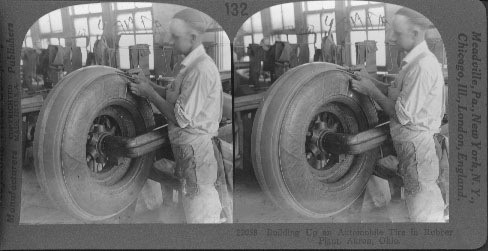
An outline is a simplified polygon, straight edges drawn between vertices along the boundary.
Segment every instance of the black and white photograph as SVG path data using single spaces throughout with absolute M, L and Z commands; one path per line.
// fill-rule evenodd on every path
M 232 223 L 232 180 L 233 160 L 232 139 L 231 54 L 229 38 L 220 25 L 209 16 L 198 10 L 178 5 L 147 2 L 105 2 L 69 6 L 47 13 L 31 26 L 22 44 L 21 60 L 22 114 L 22 155 L 23 159 L 20 224 L 72 224 L 95 223 L 101 224 L 134 223 Z
M 488 0 L 111 0 L 0 0 L 0 250 L 103 249 L 387 249 L 484 249 L 488 233 L 488 139 L 486 129 L 488 125 Z
M 380 2 L 347 0 L 343 1 L 313 1 L 286 3 L 264 9 L 250 17 L 240 28 L 234 40 L 234 108 L 238 135 L 234 142 L 237 155 L 235 177 L 235 221 L 248 223 L 377 222 L 449 222 L 449 141 L 447 109 L 447 60 L 443 40 L 434 23 L 417 11 L 402 6 Z

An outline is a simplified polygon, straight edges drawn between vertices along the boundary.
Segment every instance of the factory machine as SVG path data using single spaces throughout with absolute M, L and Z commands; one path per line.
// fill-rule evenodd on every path
M 349 68 L 326 62 L 313 62 L 296 67 L 286 72 L 271 85 L 267 92 L 234 98 L 234 112 L 248 112 L 257 108 L 257 113 L 252 113 L 253 119 L 252 133 L 250 146 L 253 171 L 263 191 L 275 204 L 288 211 L 312 218 L 323 218 L 338 213 L 347 208 L 361 195 L 371 175 L 375 175 L 401 183 L 401 178 L 393 171 L 376 165 L 377 160 L 394 152 L 388 130 L 389 118 L 377 108 L 373 100 L 352 90 L 349 81 L 356 77 L 354 73 L 357 69 Z

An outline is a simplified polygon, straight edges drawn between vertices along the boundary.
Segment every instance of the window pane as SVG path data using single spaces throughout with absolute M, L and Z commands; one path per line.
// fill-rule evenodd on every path
M 89 4 L 89 12 L 92 13 L 101 13 L 102 11 L 101 3 L 95 3 L 93 4 Z
M 332 24 L 332 31 L 335 31 L 336 23 L 335 17 L 335 13 L 323 13 L 321 18 L 323 19 L 321 20 L 322 26 L 322 31 L 326 31 L 328 32 L 330 28 L 331 22 Z M 332 19 L 334 19 L 334 23 L 332 23 Z
M 86 64 L 87 52 L 88 51 L 84 48 L 81 49 L 82 59 L 82 66 L 85 66 Z
M 368 34 L 368 39 L 370 40 L 374 40 L 377 42 L 376 45 L 378 50 L 376 52 L 376 62 L 378 66 L 385 66 L 386 64 L 386 46 L 384 40 L 385 42 L 385 31 L 381 30 L 383 31 L 370 31 Z
M 284 4 L 282 5 L 283 15 L 284 27 L 287 28 L 294 28 L 295 26 L 295 19 L 294 8 L 293 3 L 287 3 L 289 4 Z
M 89 23 L 90 35 L 99 35 L 103 34 L 103 30 L 101 29 L 103 26 L 102 22 L 101 24 L 102 17 L 100 16 L 96 17 L 90 17 L 89 19 Z M 100 28 L 98 25 L 100 21 Z
M 143 29 L 148 30 L 146 29 L 152 30 L 152 20 L 151 22 L 152 16 L 150 11 L 145 11 L 143 12 L 139 12 L 135 13 L 135 23 L 136 29 Z
M 251 22 L 251 18 L 250 18 L 246 20 L 242 26 L 242 30 L 245 32 L 252 32 Z
M 314 55 L 315 53 L 315 49 L 318 47 L 316 47 L 312 44 L 310 44 L 308 45 L 309 49 L 309 62 L 313 62 Z
M 351 26 L 354 28 L 356 28 L 365 27 L 366 25 L 365 20 L 366 22 L 365 10 L 363 9 L 359 9 L 361 10 L 356 10 L 351 12 L 350 15 Z
M 250 45 L 248 44 L 252 44 L 252 36 L 250 35 L 246 36 L 244 36 L 243 39 L 244 43 L 243 47 L 244 46 L 245 53 L 247 53 L 248 48 L 246 48 Z
M 135 44 L 134 37 L 131 35 L 122 35 L 120 39 L 119 45 L 119 49 L 120 67 L 123 69 L 128 69 L 130 68 L 129 57 L 129 46 L 133 45 Z
M 84 14 L 88 14 L 89 12 L 89 8 L 88 4 L 82 4 L 84 5 L 79 5 L 73 6 L 74 11 L 75 15 Z
M 152 7 L 152 3 L 140 2 L 141 3 L 137 2 L 136 1 L 135 6 L 138 8 L 143 8 Z
M 49 13 L 51 26 L 52 32 L 57 33 L 62 32 L 63 30 L 62 21 L 61 12 L 59 9 Z
M 356 50 L 355 43 L 357 42 L 361 42 L 366 40 L 366 31 L 351 31 L 351 37 L 350 35 L 351 41 L 351 61 L 353 65 L 356 65 Z
M 281 5 L 276 5 L 278 6 L 272 6 L 270 9 L 271 19 L 272 25 L 272 29 L 275 30 L 279 30 L 283 29 L 282 14 Z
M 371 22 L 370 24 L 374 26 L 384 26 L 382 20 L 385 16 L 384 9 L 384 7 L 379 7 L 377 8 L 370 8 L 369 11 L 368 16 L 369 14 L 370 20 L 367 20 Z
M 293 35 L 288 35 L 288 42 L 291 43 L 296 44 L 297 42 L 297 36 L 292 34 Z
M 59 40 L 56 38 L 50 38 L 50 41 L 49 41 L 51 45 L 59 45 Z
M 263 34 L 261 33 L 257 33 L 253 35 L 254 41 L 255 44 L 259 44 L 263 38 Z
M 150 52 L 149 59 L 149 67 L 150 69 L 154 69 L 154 54 L 153 39 L 153 35 L 136 35 L 136 44 L 145 44 L 149 45 Z
M 365 5 L 369 3 L 366 1 L 351 1 L 351 6 L 354 6 Z
M 326 9 L 334 9 L 335 7 L 335 1 L 323 1 L 323 8 Z
M 66 46 L 65 41 L 65 39 L 64 38 L 60 38 L 59 41 L 60 45 L 64 47 Z
M 135 8 L 135 6 L 133 2 L 117 2 L 117 9 L 120 10 L 131 9 Z
M 31 36 L 31 30 L 29 29 L 26 34 L 26 36 Z
M 117 20 L 118 30 L 121 31 L 125 31 L 129 30 L 129 31 L 133 30 L 133 21 L 132 14 L 128 13 L 129 14 L 123 14 L 117 15 Z
M 230 71 L 231 69 L 231 54 L 230 41 L 228 37 L 224 31 L 219 31 L 217 35 L 218 41 L 217 39 L 218 45 L 218 53 L 219 63 L 218 61 L 220 71 Z
M 26 40 L 26 46 L 29 47 L 33 48 L 33 44 L 32 39 L 31 37 L 28 37 L 24 40 Z
M 261 13 L 259 12 L 257 13 L 251 17 L 252 21 L 252 24 L 253 32 L 262 32 L 262 26 L 261 17 Z
M 43 15 L 39 20 L 39 24 L 40 32 L 43 33 L 50 33 L 51 31 L 49 17 L 49 15 Z
M 315 14 L 311 15 L 307 15 L 307 25 L 312 27 L 309 27 L 313 29 L 313 31 L 317 32 L 321 30 L 320 21 L 320 14 Z
M 87 44 L 86 38 L 76 38 L 76 46 L 83 48 L 86 48 Z
M 43 38 L 45 39 L 41 39 L 41 48 L 43 49 L 47 49 L 49 44 L 49 42 L 47 38 Z
M 308 35 L 308 43 L 312 46 L 319 46 L 320 44 L 320 34 L 319 34 L 315 36 L 313 34 L 309 34 L 311 35 Z
M 323 6 L 322 2 L 318 1 L 310 1 L 308 2 L 307 3 L 307 10 L 311 11 L 312 10 L 321 10 Z
M 75 18 L 74 21 L 74 25 L 75 31 L 77 36 L 84 35 L 88 35 L 88 29 L 87 18 Z
M 97 36 L 90 36 L 89 46 L 88 44 L 87 48 L 88 47 L 92 50 L 93 50 L 95 43 L 97 39 Z

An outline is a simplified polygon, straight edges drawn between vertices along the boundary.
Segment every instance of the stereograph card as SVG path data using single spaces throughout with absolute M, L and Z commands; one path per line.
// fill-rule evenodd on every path
M 487 25 L 486 2 L 475 0 L 381 0 L 371 1 L 349 0 L 298 1 L 290 0 L 156 0 L 152 1 L 4 0 L 0 2 L 0 165 L 0 249 L 198 249 L 203 248 L 236 249 L 471 249 L 486 248 L 487 228 Z M 164 95 L 174 107 L 175 123 L 150 96 L 141 98 L 132 86 L 138 78 L 150 79 L 157 96 L 163 88 Z M 182 97 L 192 76 L 189 72 L 199 67 L 222 87 L 208 91 L 200 85 L 200 97 Z M 184 53 L 182 36 L 202 44 L 201 57 L 193 57 L 200 46 Z M 359 84 L 370 81 L 390 103 L 361 88 Z M 180 118 L 191 109 L 204 110 L 186 123 Z M 205 117 L 219 117 L 211 134 L 204 130 L 211 124 Z M 197 100 L 194 108 L 182 109 L 184 98 Z M 220 111 L 204 102 L 219 97 Z M 425 32 L 413 48 L 408 38 Z M 409 80 L 429 83 L 431 87 L 407 85 Z M 180 169 L 190 152 L 191 168 Z M 213 224 L 192 224 L 200 220 L 198 214 Z M 219 170 L 206 169 L 215 158 Z M 209 221 L 211 212 L 218 218 Z

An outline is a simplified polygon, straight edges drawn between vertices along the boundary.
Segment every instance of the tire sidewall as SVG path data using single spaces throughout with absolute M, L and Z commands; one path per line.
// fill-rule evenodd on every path
M 253 128 L 253 142 L 254 168 L 259 182 L 266 194 L 279 206 L 308 217 L 321 218 L 334 214 L 346 208 L 342 206 L 333 212 L 329 211 L 321 211 L 316 208 L 307 208 L 302 205 L 304 199 L 314 198 L 325 201 L 343 200 L 345 195 L 349 199 L 341 204 L 350 205 L 360 194 L 373 170 L 371 163 L 376 160 L 376 149 L 363 154 L 361 162 L 366 163 L 352 168 L 355 172 L 347 175 L 356 177 L 361 182 L 347 182 L 339 187 L 335 188 L 335 195 L 327 194 L 330 188 L 315 179 L 310 184 L 299 183 L 308 187 L 304 193 L 298 195 L 306 197 L 298 201 L 296 191 L 290 191 L 290 187 L 285 176 L 309 179 L 313 178 L 313 174 L 307 164 L 304 152 L 305 134 L 311 119 L 322 105 L 341 95 L 345 96 L 362 108 L 361 112 L 366 114 L 369 119 L 361 129 L 368 128 L 377 123 L 376 112 L 369 99 L 347 92 L 347 85 L 341 84 L 327 88 L 327 81 L 318 81 L 314 78 L 323 78 L 322 74 L 338 74 L 326 72 L 341 67 L 324 63 L 314 63 L 295 68 L 278 79 L 268 93 L 258 109 Z M 307 98 L 311 93 L 313 97 Z M 344 78 L 348 77 L 339 74 Z M 366 160 L 364 156 L 369 156 Z M 284 169 L 285 165 L 289 167 Z
M 115 75 L 116 69 L 102 66 L 95 66 L 81 69 L 72 73 L 56 85 L 45 102 L 46 106 L 42 108 L 36 129 L 36 145 L 38 159 L 36 169 L 41 186 L 52 200 L 60 207 L 78 218 L 89 221 L 97 221 L 112 217 L 123 211 L 134 202 L 148 176 L 152 162 L 153 154 L 149 154 L 133 160 L 131 166 L 137 166 L 136 170 L 130 171 L 122 184 L 117 184 L 112 187 L 102 186 L 90 180 L 89 171 L 86 161 L 86 145 L 88 132 L 96 116 L 104 107 L 116 103 L 123 103 L 139 116 L 134 120 L 142 124 L 136 132 L 140 134 L 153 128 L 154 122 L 150 105 L 145 100 L 135 97 L 126 91 L 126 81 Z M 69 170 L 75 170 L 87 181 L 87 190 L 93 191 L 93 202 L 94 206 L 90 207 L 89 203 L 77 203 L 76 195 L 82 187 L 71 187 L 66 176 Z

